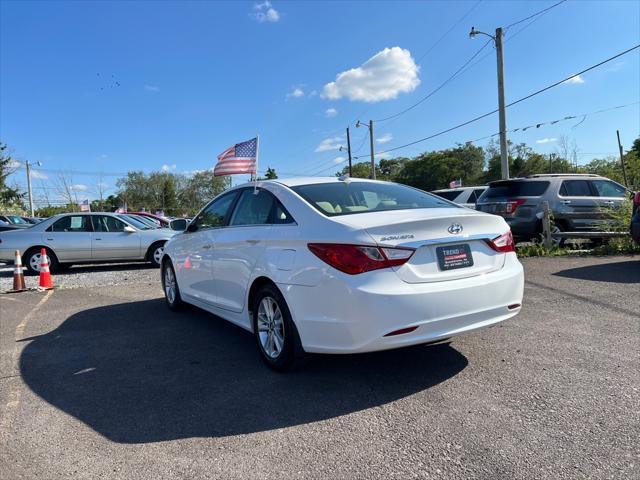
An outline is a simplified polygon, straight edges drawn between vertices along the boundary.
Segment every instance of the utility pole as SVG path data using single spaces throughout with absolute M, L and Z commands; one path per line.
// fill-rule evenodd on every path
M 499 111 L 500 152 L 501 160 L 501 176 L 503 180 L 510 178 L 509 177 L 508 148 L 507 135 L 506 118 L 504 76 L 503 49 L 503 31 L 501 27 L 496 28 L 495 36 L 484 32 L 478 31 L 473 26 L 469 35 L 472 38 L 479 34 L 487 36 L 493 39 L 495 45 L 497 58 L 498 101 Z
M 501 149 L 501 160 L 502 180 L 509 179 L 508 146 L 507 140 L 506 121 L 505 96 L 504 89 L 504 76 L 503 53 L 503 35 L 502 28 L 498 27 L 495 33 L 495 42 L 497 58 L 498 99 L 499 107 L 500 151 Z
M 350 130 L 348 126 L 346 129 L 347 148 L 348 152 L 348 161 L 349 173 L 349 177 L 352 177 L 352 157 L 350 139 Z
M 625 187 L 629 188 L 628 187 L 628 182 L 627 178 L 625 165 L 624 160 L 623 148 L 621 143 L 620 138 L 619 130 L 616 130 L 620 157 L 620 160 L 622 168 L 623 176 Z
M 370 143 L 370 154 L 371 158 L 372 178 L 374 180 L 376 180 L 376 173 L 375 166 L 374 151 L 373 122 L 371 119 L 369 123 Z
M 27 180 L 28 194 L 29 202 L 30 216 L 32 217 L 36 216 L 34 215 L 33 198 L 32 194 L 31 171 L 31 165 L 28 160 L 25 162 L 26 168 Z

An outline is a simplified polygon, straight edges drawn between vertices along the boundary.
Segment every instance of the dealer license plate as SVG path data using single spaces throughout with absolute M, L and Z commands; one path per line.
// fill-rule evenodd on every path
M 461 244 L 457 245 L 451 245 L 436 248 L 438 263 L 440 270 L 449 270 L 473 266 L 473 259 L 470 248 L 468 244 Z

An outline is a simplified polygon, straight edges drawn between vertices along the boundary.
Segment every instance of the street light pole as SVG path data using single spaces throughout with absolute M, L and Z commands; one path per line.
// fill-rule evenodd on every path
M 350 139 L 350 130 L 348 126 L 346 129 L 347 146 L 348 154 L 348 160 L 349 176 L 352 177 L 352 157 Z
M 30 214 L 31 217 L 34 217 L 33 197 L 32 194 L 31 171 L 31 165 L 28 159 L 25 163 L 26 167 L 27 180 L 28 194 Z
M 376 180 L 376 171 L 375 167 L 374 150 L 373 128 L 373 122 L 371 119 L 369 123 L 370 143 L 370 154 L 371 158 L 372 178 L 374 180 Z
M 496 48 L 497 64 L 498 97 L 499 115 L 500 154 L 501 158 L 501 175 L 502 179 L 509 179 L 508 148 L 506 118 L 504 76 L 503 49 L 503 31 L 501 27 L 496 28 L 495 36 L 476 30 L 473 26 L 469 35 L 472 38 L 479 34 L 487 36 L 493 39 Z
M 496 28 L 495 42 L 497 58 L 498 101 L 499 107 L 499 122 L 500 140 L 501 162 L 502 180 L 509 179 L 508 145 L 507 140 L 504 83 L 503 47 L 503 35 L 502 28 Z

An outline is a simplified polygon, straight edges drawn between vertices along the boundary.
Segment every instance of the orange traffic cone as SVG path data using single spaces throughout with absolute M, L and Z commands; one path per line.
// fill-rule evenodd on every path
M 21 292 L 27 290 L 26 288 L 21 259 L 20 251 L 16 249 L 15 253 L 14 270 L 13 283 L 13 287 L 11 292 Z
M 41 248 L 41 253 L 40 274 L 39 281 L 39 287 L 42 289 L 53 289 L 53 284 L 52 279 L 49 268 L 49 264 L 45 248 Z

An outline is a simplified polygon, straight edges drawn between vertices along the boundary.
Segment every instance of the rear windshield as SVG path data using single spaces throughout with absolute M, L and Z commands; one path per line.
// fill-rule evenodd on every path
M 338 182 L 304 185 L 292 187 L 293 190 L 322 213 L 328 216 L 335 216 L 380 211 L 431 208 L 458 208 L 457 206 L 438 197 L 423 191 L 402 185 L 389 183 L 381 183 L 355 182 Z
M 536 196 L 542 195 L 547 189 L 550 183 L 547 181 L 501 181 L 492 183 L 482 196 L 483 200 L 488 198 L 509 197 Z
M 440 192 L 436 191 L 431 193 L 445 199 L 452 201 L 457 197 L 460 195 L 460 191 L 442 191 Z

